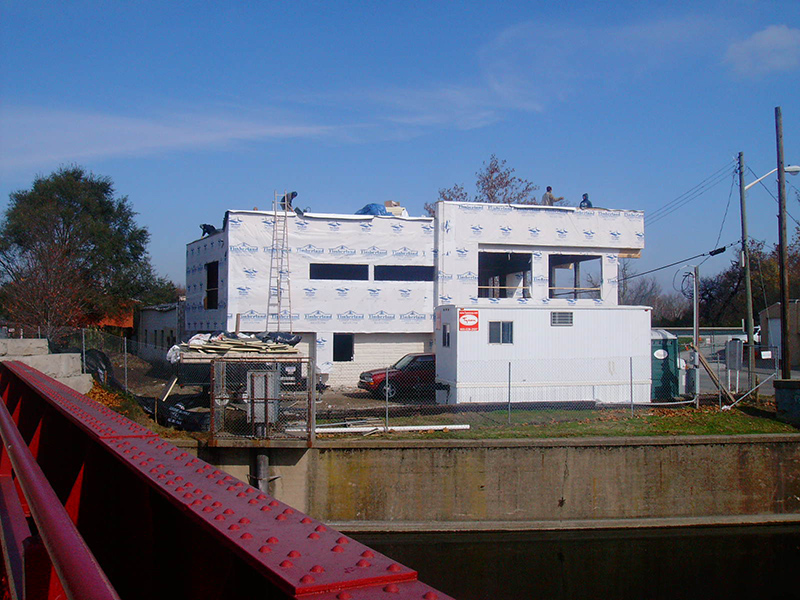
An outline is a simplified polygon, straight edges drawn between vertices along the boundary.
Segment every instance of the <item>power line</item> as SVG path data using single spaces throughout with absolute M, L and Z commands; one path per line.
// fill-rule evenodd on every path
M 733 164 L 732 160 L 724 166 L 687 191 L 658 209 L 646 215 L 645 219 L 646 225 L 651 225 L 672 213 L 711 189 L 723 181 L 724 181 Z
M 717 246 L 721 238 L 722 234 L 729 210 L 731 202 L 732 194 L 734 189 L 734 185 L 736 181 L 736 174 L 735 171 L 731 179 L 731 186 L 729 191 L 729 195 L 726 206 L 725 210 L 716 241 L 715 240 L 714 246 Z M 701 261 L 700 265 L 707 261 L 711 256 L 710 255 L 702 261 Z
M 715 256 L 724 252 L 729 247 L 739 244 L 741 240 L 730 243 L 725 246 L 716 248 L 710 251 L 698 254 L 694 256 L 687 258 L 653 269 L 641 273 L 637 273 L 620 279 L 618 279 L 618 283 L 624 281 L 649 274 L 658 271 L 665 269 L 690 260 L 704 256 Z
M 779 203 L 778 199 L 766 185 L 762 179 L 759 183 L 767 192 L 778 205 Z M 800 227 L 800 222 L 791 215 L 787 209 L 786 214 Z M 747 168 L 753 176 L 757 177 L 756 173 L 748 166 Z M 795 187 L 791 184 L 788 184 L 792 187 Z

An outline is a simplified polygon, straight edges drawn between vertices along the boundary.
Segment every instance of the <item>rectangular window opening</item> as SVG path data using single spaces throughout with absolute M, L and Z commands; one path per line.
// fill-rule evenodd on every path
M 354 359 L 354 334 L 348 333 L 334 333 L 333 338 L 333 362 L 352 362 Z
M 499 252 L 479 251 L 478 258 L 478 297 L 485 298 L 513 298 L 518 297 L 531 298 L 531 253 Z
M 489 344 L 513 344 L 513 322 L 509 321 L 489 321 Z
M 208 310 L 214 310 L 218 308 L 219 288 L 219 261 L 215 261 L 205 264 L 206 276 L 206 294 L 204 304 L 204 308 Z
M 560 299 L 601 299 L 602 265 L 602 256 L 550 254 L 549 259 L 549 298 Z
M 313 263 L 309 265 L 309 278 L 313 280 L 369 280 L 369 267 L 365 264 L 340 264 L 318 263 Z
M 377 281 L 434 281 L 435 272 L 435 268 L 431 266 L 401 265 L 376 265 L 374 269 L 374 279 Z

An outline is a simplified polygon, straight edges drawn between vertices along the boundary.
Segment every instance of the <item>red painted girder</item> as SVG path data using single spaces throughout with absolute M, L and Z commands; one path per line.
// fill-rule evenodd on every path
M 426 600 L 450 600 L 447 596 L 417 581 L 417 573 L 368 547 L 155 436 L 152 432 L 115 413 L 109 415 L 90 399 L 57 385 L 42 374 L 14 363 L 7 363 L 20 379 L 35 387 L 44 399 L 52 399 L 62 413 L 80 426 L 95 442 L 111 451 L 121 462 L 221 543 L 232 550 L 267 579 L 294 597 L 323 594 L 325 598 L 341 597 L 366 598 L 366 594 L 380 592 L 390 598 L 414 598 Z
M 0 436 L 3 440 L 4 450 L 9 456 L 17 481 L 24 494 L 39 532 L 61 583 L 70 599 L 95 600 L 106 600 L 119 599 L 116 593 L 78 532 L 26 445 L 4 403 L 0 402 Z

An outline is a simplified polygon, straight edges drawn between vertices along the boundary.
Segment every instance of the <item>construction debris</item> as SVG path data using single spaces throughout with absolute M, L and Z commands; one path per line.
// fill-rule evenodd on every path
M 171 362 L 175 363 L 180 361 L 182 357 L 209 355 L 219 356 L 234 355 L 260 356 L 269 355 L 298 355 L 299 351 L 290 344 L 276 342 L 270 339 L 259 339 L 255 337 L 230 337 L 235 334 L 218 334 L 213 337 L 209 334 L 199 334 L 192 337 L 189 341 L 172 347 L 167 354 L 167 359 Z

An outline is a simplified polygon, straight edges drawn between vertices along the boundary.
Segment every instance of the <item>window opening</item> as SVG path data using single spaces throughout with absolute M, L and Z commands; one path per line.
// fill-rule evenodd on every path
M 333 362 L 352 362 L 354 359 L 354 334 L 350 333 L 334 333 L 333 340 Z
M 318 263 L 313 263 L 309 265 L 309 278 L 319 280 L 369 280 L 369 267 L 365 264 L 340 264 Z
M 206 284 L 205 309 L 210 310 L 218 309 L 219 277 L 219 261 L 215 261 L 205 264 L 206 274 Z
M 376 265 L 374 268 L 374 279 L 377 281 L 434 281 L 435 272 L 435 268 L 431 266 L 397 265 Z
M 513 344 L 513 322 L 509 321 L 497 321 L 493 322 L 489 321 L 489 344 Z
M 478 258 L 478 297 L 485 298 L 496 298 L 531 297 L 531 253 L 497 252 L 479 251 Z
M 572 255 L 550 254 L 549 259 L 549 297 L 564 299 L 601 299 L 602 261 L 600 256 Z

